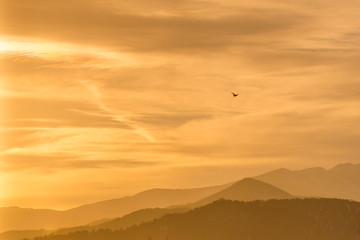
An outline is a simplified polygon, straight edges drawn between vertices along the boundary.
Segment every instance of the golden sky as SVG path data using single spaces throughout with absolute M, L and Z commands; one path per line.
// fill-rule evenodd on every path
M 333 1 L 329 0 L 262 0 L 256 1 L 214 0 L 194 1 L 140 0 L 125 1 L 105 0 L 0 0 L 0 75 L 1 121 L 0 206 L 16 205 L 36 207 L 67 208 L 81 204 L 135 193 L 148 188 L 161 187 L 183 188 L 225 183 L 280 167 L 299 168 L 318 166 L 328 167 L 345 162 L 360 163 L 360 48 L 360 2 L 356 0 Z M 240 93 L 236 99 L 230 95 L 231 91 Z

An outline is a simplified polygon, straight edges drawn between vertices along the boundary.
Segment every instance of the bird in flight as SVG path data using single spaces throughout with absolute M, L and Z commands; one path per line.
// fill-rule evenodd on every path
M 237 93 L 231 92 L 233 95 L 233 97 L 237 97 L 239 95 Z

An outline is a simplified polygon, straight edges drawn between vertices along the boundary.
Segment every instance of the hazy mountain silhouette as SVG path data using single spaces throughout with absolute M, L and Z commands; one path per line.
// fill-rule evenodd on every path
M 116 218 L 140 209 L 146 208 L 165 207 L 173 205 L 180 205 L 196 201 L 214 193 L 224 189 L 231 184 L 224 184 L 226 185 L 189 189 L 154 189 L 145 191 L 130 197 L 125 197 L 118 199 L 108 200 L 86 205 L 63 211 L 59 211 L 47 209 L 37 209 L 13 207 L 8 207 L 0 208 L 0 232 L 11 230 L 50 229 L 64 227 L 83 225 L 96 220 L 107 218 Z
M 336 198 L 352 199 L 360 202 L 360 164 L 352 164 L 348 163 L 338 165 L 328 170 L 321 168 L 312 168 L 301 170 L 291 171 L 284 168 L 280 169 L 254 177 L 254 178 L 268 183 L 278 187 L 294 195 L 301 196 L 312 196 Z
M 217 200 L 222 199 L 232 200 L 247 201 L 259 200 L 278 199 L 282 199 L 293 198 L 293 196 L 286 192 L 282 190 L 267 183 L 257 180 L 250 178 L 246 178 L 239 181 L 225 189 L 211 195 L 189 206 L 202 206 L 210 203 Z
M 129 227 L 140 224 L 144 222 L 149 222 L 161 217 L 167 214 L 178 213 L 182 213 L 186 212 L 191 209 L 187 207 L 182 208 L 154 208 L 142 209 L 118 218 L 113 219 L 100 224 L 90 226 L 88 225 L 61 229 L 51 232 L 53 234 L 67 234 L 71 232 L 81 231 L 86 230 L 90 231 L 102 229 L 107 229 L 116 230 L 129 228 Z M 9 238 L 5 240 L 10 240 Z
M 85 231 L 73 232 L 66 235 L 52 235 L 34 238 L 38 240 L 142 240 L 146 239 L 159 240 L 179 240 L 183 239 L 190 240 L 220 240 L 224 239 L 229 240 L 247 239 L 258 240 L 305 240 L 356 240 L 360 239 L 360 203 L 346 200 L 332 199 L 288 199 L 286 200 L 276 200 L 243 202 L 227 200 L 220 200 L 200 208 L 185 213 L 165 215 L 159 219 L 123 230 L 111 231 L 112 230 Z
M 55 230 L 18 230 L 8 231 L 0 234 L 0 240 L 21 240 L 25 238 L 32 238 L 48 234 L 67 234 L 72 232 L 81 231 L 85 230 L 90 231 L 102 229 L 109 229 L 114 230 L 125 229 L 138 224 L 145 222 L 149 222 L 153 220 L 161 217 L 167 214 L 174 213 L 182 213 L 190 210 L 190 208 L 150 208 L 139 210 L 121 217 L 110 220 L 96 224 L 91 223 L 87 225 L 72 227 Z
M 139 210 L 119 218 L 103 222 L 99 224 L 91 224 L 91 225 L 60 229 L 52 232 L 54 234 L 67 234 L 71 232 L 87 230 L 89 231 L 101 229 L 111 229 L 113 230 L 124 229 L 134 225 L 153 220 L 169 213 L 182 213 L 188 211 L 192 208 L 202 206 L 219 199 L 239 200 L 248 201 L 256 200 L 277 199 L 292 198 L 293 196 L 267 183 L 261 182 L 261 181 L 249 178 L 246 178 L 231 185 L 227 188 L 200 200 L 194 203 L 176 207 L 164 208 L 145 209 Z M 16 240 L 19 238 L 7 238 L 3 240 Z
M 182 208 L 150 208 L 138 210 L 119 218 L 104 220 L 96 221 L 86 225 L 58 229 L 56 230 L 17 230 L 7 231 L 0 234 L 0 240 L 21 240 L 25 238 L 32 238 L 48 234 L 67 234 L 71 232 L 82 231 L 86 230 L 90 231 L 102 229 L 110 229 L 112 230 L 125 229 L 138 224 L 145 222 L 149 222 L 155 219 L 171 213 L 180 213 L 185 212 L 191 209 L 187 207 Z
M 49 234 L 53 231 L 43 230 L 12 230 L 14 231 L 9 231 L 1 233 L 0 234 L 0 239 L 3 240 L 21 240 L 25 238 L 30 239 L 38 236 L 42 236 L 48 234 Z
M 175 213 L 182 213 L 188 211 L 192 208 L 203 206 L 216 200 L 223 199 L 248 201 L 257 200 L 278 199 L 293 198 L 293 196 L 279 189 L 261 181 L 248 178 L 246 178 L 237 182 L 225 189 L 194 203 L 176 207 L 164 208 L 142 209 L 129 214 L 122 217 L 103 222 L 103 223 L 94 225 L 90 227 L 88 226 L 84 226 L 59 230 L 55 233 L 68 233 L 73 231 L 86 230 L 109 229 L 115 230 L 120 229 L 124 229 L 136 224 L 139 224 L 143 222 L 151 221 L 166 214 Z
M 182 189 L 178 190 L 166 189 L 156 189 L 145 191 L 133 196 L 99 202 L 64 211 L 59 211 L 43 209 L 27 209 L 14 207 L 0 208 L 0 231 L 19 229 L 25 230 L 34 229 L 55 229 L 61 227 L 72 227 L 67 229 L 56 230 L 56 232 L 68 233 L 72 231 L 87 230 L 95 230 L 100 228 L 119 229 L 124 228 L 160 217 L 166 214 L 178 211 L 182 212 L 187 211 L 189 207 L 198 207 L 219 199 L 241 200 L 246 201 L 256 200 L 292 198 L 294 196 L 314 196 L 344 198 L 360 200 L 360 164 L 341 164 L 329 170 L 321 168 L 313 168 L 295 171 L 291 171 L 283 168 L 255 177 L 257 180 L 248 178 L 237 182 L 219 186 L 193 189 Z M 45 231 L 43 230 L 31 231 L 13 231 L 0 234 L 0 239 L 13 240 L 12 236 L 33 236 L 38 231 Z M 175 205 L 177 209 L 158 209 Z M 103 218 L 117 218 L 113 220 L 107 220 Z M 90 221 L 92 226 L 87 225 Z M 92 222 L 99 220 L 101 222 Z

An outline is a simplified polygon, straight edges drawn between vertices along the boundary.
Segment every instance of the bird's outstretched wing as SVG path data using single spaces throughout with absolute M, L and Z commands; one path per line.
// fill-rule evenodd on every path
M 230 93 L 232 93 L 234 97 L 238 96 L 239 95 L 233 92 Z

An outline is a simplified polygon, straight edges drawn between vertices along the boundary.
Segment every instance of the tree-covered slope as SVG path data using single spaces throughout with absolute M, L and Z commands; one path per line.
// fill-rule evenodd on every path
M 264 240 L 302 240 L 306 239 L 313 240 L 360 240 L 360 203 L 345 200 L 333 199 L 288 199 L 286 200 L 276 200 L 245 202 L 221 200 L 185 213 L 165 215 L 159 219 L 123 230 L 112 231 L 108 230 L 87 231 L 73 232 L 66 235 L 53 235 L 35 238 L 38 240 L 145 240 L 149 239 L 156 240 L 179 240 L 183 239 L 190 240 L 237 240 L 241 239 Z

